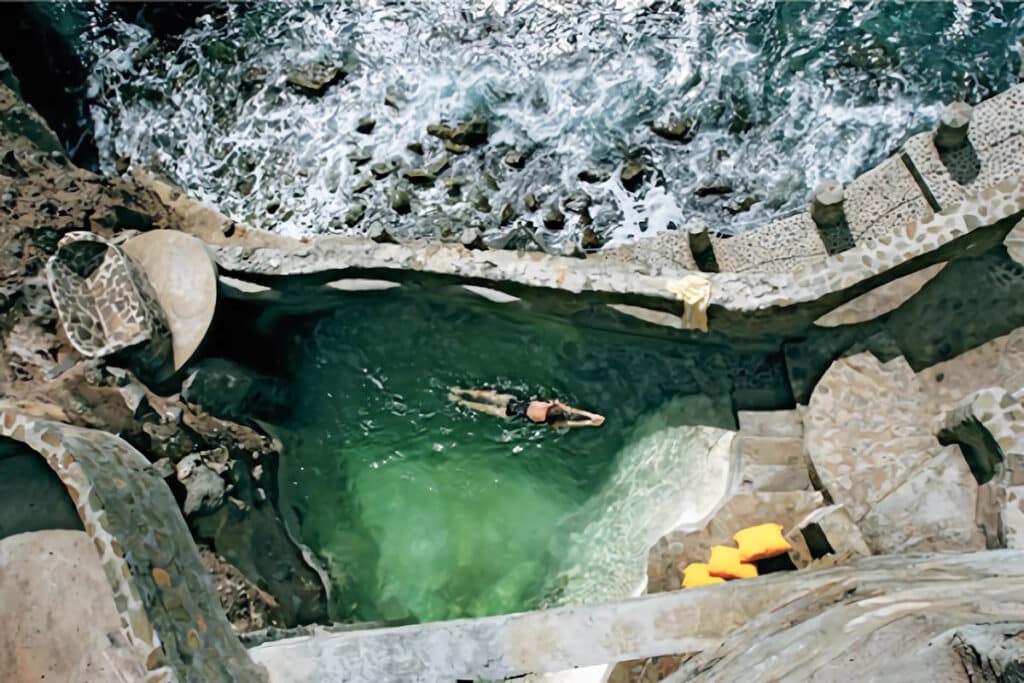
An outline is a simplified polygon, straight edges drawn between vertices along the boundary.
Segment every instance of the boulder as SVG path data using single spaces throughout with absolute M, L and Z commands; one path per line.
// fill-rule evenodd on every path
M 214 512 L 224 504 L 225 484 L 222 478 L 203 462 L 202 457 L 198 454 L 192 454 L 180 460 L 175 469 L 178 481 L 182 483 L 186 490 L 186 497 L 183 506 L 183 510 L 187 518 L 199 514 L 206 514 Z
M 287 76 L 286 83 L 299 93 L 313 97 L 318 97 L 324 94 L 329 87 L 343 79 L 346 75 L 346 71 L 342 68 L 318 62 L 312 62 L 295 67 Z
M 199 405 L 210 414 L 225 419 L 244 422 L 254 418 L 267 419 L 279 418 L 290 410 L 292 399 L 291 388 L 279 379 L 263 375 L 237 363 L 223 359 L 209 358 L 201 361 L 191 370 L 182 385 L 181 395 L 185 401 Z
M 145 663 L 123 633 L 111 588 L 92 541 L 84 532 L 73 530 L 47 530 L 24 533 L 0 539 L 0 598 L 4 627 L 0 629 L 0 680 L 16 683 L 32 681 L 86 681 L 101 683 L 146 679 Z

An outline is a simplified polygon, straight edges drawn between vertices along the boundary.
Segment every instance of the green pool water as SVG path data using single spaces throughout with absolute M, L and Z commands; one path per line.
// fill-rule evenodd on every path
M 692 394 L 699 388 L 698 375 L 726 362 L 716 350 L 507 315 L 498 307 L 423 301 L 402 292 L 356 295 L 317 320 L 294 325 L 288 356 L 297 360 L 289 372 L 300 391 L 292 419 L 282 429 L 286 455 L 282 465 L 282 504 L 298 523 L 303 540 L 324 560 L 332 579 L 338 618 L 359 620 L 408 619 L 424 621 L 526 610 L 554 597 L 552 579 L 562 567 L 570 541 L 601 512 L 586 505 L 609 477 L 610 467 L 640 417 L 675 395 Z M 449 386 L 494 387 L 524 396 L 552 396 L 608 416 L 604 428 L 558 430 L 502 420 L 454 406 L 446 397 Z

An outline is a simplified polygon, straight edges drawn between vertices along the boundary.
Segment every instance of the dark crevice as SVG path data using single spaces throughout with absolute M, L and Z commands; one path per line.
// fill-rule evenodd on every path
M 69 22 L 75 21 L 76 11 L 64 12 L 45 3 L 0 3 L 0 49 L 18 80 L 24 100 L 35 108 L 57 135 L 68 155 L 76 165 L 95 171 L 98 167 L 98 156 L 91 119 L 87 111 L 85 96 L 88 68 L 76 51 L 69 37 L 70 28 L 56 26 L 58 16 Z
M 941 210 L 941 207 L 925 181 L 922 175 L 907 152 L 901 152 L 900 158 L 918 186 L 922 194 L 932 210 L 937 212 Z

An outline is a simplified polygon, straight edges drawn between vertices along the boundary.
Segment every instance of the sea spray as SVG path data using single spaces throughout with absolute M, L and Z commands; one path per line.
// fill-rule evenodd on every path
M 155 41 L 145 30 L 92 6 L 94 28 L 81 44 L 92 66 L 89 99 L 103 168 L 111 172 L 120 156 L 165 173 L 195 196 L 213 203 L 234 219 L 294 236 L 334 231 L 362 233 L 376 223 L 408 236 L 445 236 L 473 224 L 494 237 L 522 224 L 553 244 L 577 234 L 587 222 L 605 239 L 620 244 L 700 219 L 722 232 L 740 232 L 804 206 L 811 187 L 825 177 L 847 181 L 887 157 L 909 134 L 928 127 L 948 100 L 986 98 L 1017 81 L 1016 39 L 1024 32 L 1024 6 L 1019 3 L 669 3 L 646 1 L 486 2 L 471 6 L 453 1 L 397 3 L 361 0 L 327 5 L 273 3 L 222 6 L 174 40 Z M 489 144 L 451 157 L 445 179 L 466 181 L 460 192 L 442 184 L 410 190 L 412 212 L 398 215 L 387 200 L 399 173 L 362 185 L 368 165 L 398 159 L 400 167 L 419 168 L 448 153 L 426 133 L 426 125 L 481 115 L 491 123 Z M 344 67 L 349 75 L 316 98 L 295 92 L 284 83 L 291 68 L 313 61 Z M 586 215 L 568 212 L 564 230 L 543 229 L 545 210 L 582 191 L 591 199 Z M 653 133 L 651 124 L 671 115 L 694 122 L 691 142 L 668 140 Z M 616 173 L 631 155 L 644 159 L 647 171 L 636 191 L 625 190 Z M 363 117 L 375 119 L 372 135 L 355 130 Z M 524 160 L 514 168 L 502 160 L 514 148 Z M 523 205 L 526 194 L 537 196 L 540 209 L 532 212 Z M 427 146 L 425 155 L 408 151 L 413 142 Z M 372 157 L 365 167 L 352 160 L 364 153 Z M 579 172 L 593 172 L 592 183 L 579 180 Z

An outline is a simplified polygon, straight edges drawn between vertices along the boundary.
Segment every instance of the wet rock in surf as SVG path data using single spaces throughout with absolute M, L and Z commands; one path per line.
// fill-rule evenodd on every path
M 348 159 L 352 161 L 357 166 L 364 164 L 372 159 L 372 155 L 369 150 L 359 149 L 348 155 Z
M 483 241 L 481 231 L 477 228 L 471 227 L 463 230 L 459 240 L 462 245 L 469 249 L 486 249 L 486 245 Z
M 697 188 L 694 192 L 695 196 L 699 197 L 720 196 L 729 194 L 733 192 L 733 188 L 729 185 L 723 185 L 710 185 Z
M 610 175 L 603 171 L 595 169 L 584 169 L 577 174 L 577 179 L 583 182 L 593 184 L 601 183 L 605 182 L 609 179 Z
M 517 170 L 524 168 L 526 162 L 526 158 L 523 154 L 513 151 L 504 156 L 503 160 L 506 165 Z
M 634 192 L 639 189 L 643 182 L 646 172 L 646 165 L 641 159 L 629 158 L 624 163 L 620 175 L 620 179 L 624 187 L 627 191 Z
M 352 227 L 359 223 L 363 218 L 365 214 L 366 208 L 363 204 L 355 204 L 347 211 L 344 217 L 344 221 L 347 226 Z
M 481 117 L 475 117 L 461 123 L 454 128 L 443 124 L 431 124 L 427 126 L 427 133 L 459 147 L 479 146 L 487 142 L 489 132 L 488 121 Z
M 372 165 L 370 169 L 372 174 L 379 179 L 386 177 L 395 171 L 397 167 L 393 162 L 379 162 Z
M 580 243 L 581 247 L 586 250 L 595 250 L 601 248 L 604 243 L 594 229 L 590 227 L 587 227 L 582 231 Z
M 435 176 L 441 175 L 444 171 L 448 169 L 450 164 L 449 157 L 445 155 L 428 164 L 427 171 Z
M 576 191 L 571 193 L 564 203 L 565 209 L 573 213 L 582 214 L 587 211 L 591 203 L 591 199 L 589 195 L 582 191 Z
M 356 128 L 356 132 L 363 134 L 371 134 L 376 125 L 376 120 L 371 117 L 367 116 L 359 119 Z
M 319 62 L 311 62 L 295 68 L 286 76 L 286 82 L 292 89 L 302 94 L 313 97 L 321 96 L 329 87 L 342 80 L 347 74 L 343 68 L 334 66 Z
M 436 178 L 434 174 L 426 170 L 418 168 L 411 168 L 403 171 L 401 176 L 415 186 L 429 186 L 433 184 Z
M 548 209 L 543 218 L 543 222 L 545 229 L 557 231 L 563 229 L 565 225 L 565 216 L 558 208 L 553 206 Z
M 688 118 L 676 119 L 673 115 L 666 120 L 653 123 L 651 128 L 654 133 L 663 138 L 673 141 L 687 143 L 693 139 L 694 125 L 692 120 Z
M 403 190 L 394 190 L 390 196 L 390 205 L 393 210 L 402 215 L 407 214 L 411 211 L 411 206 L 409 194 Z

